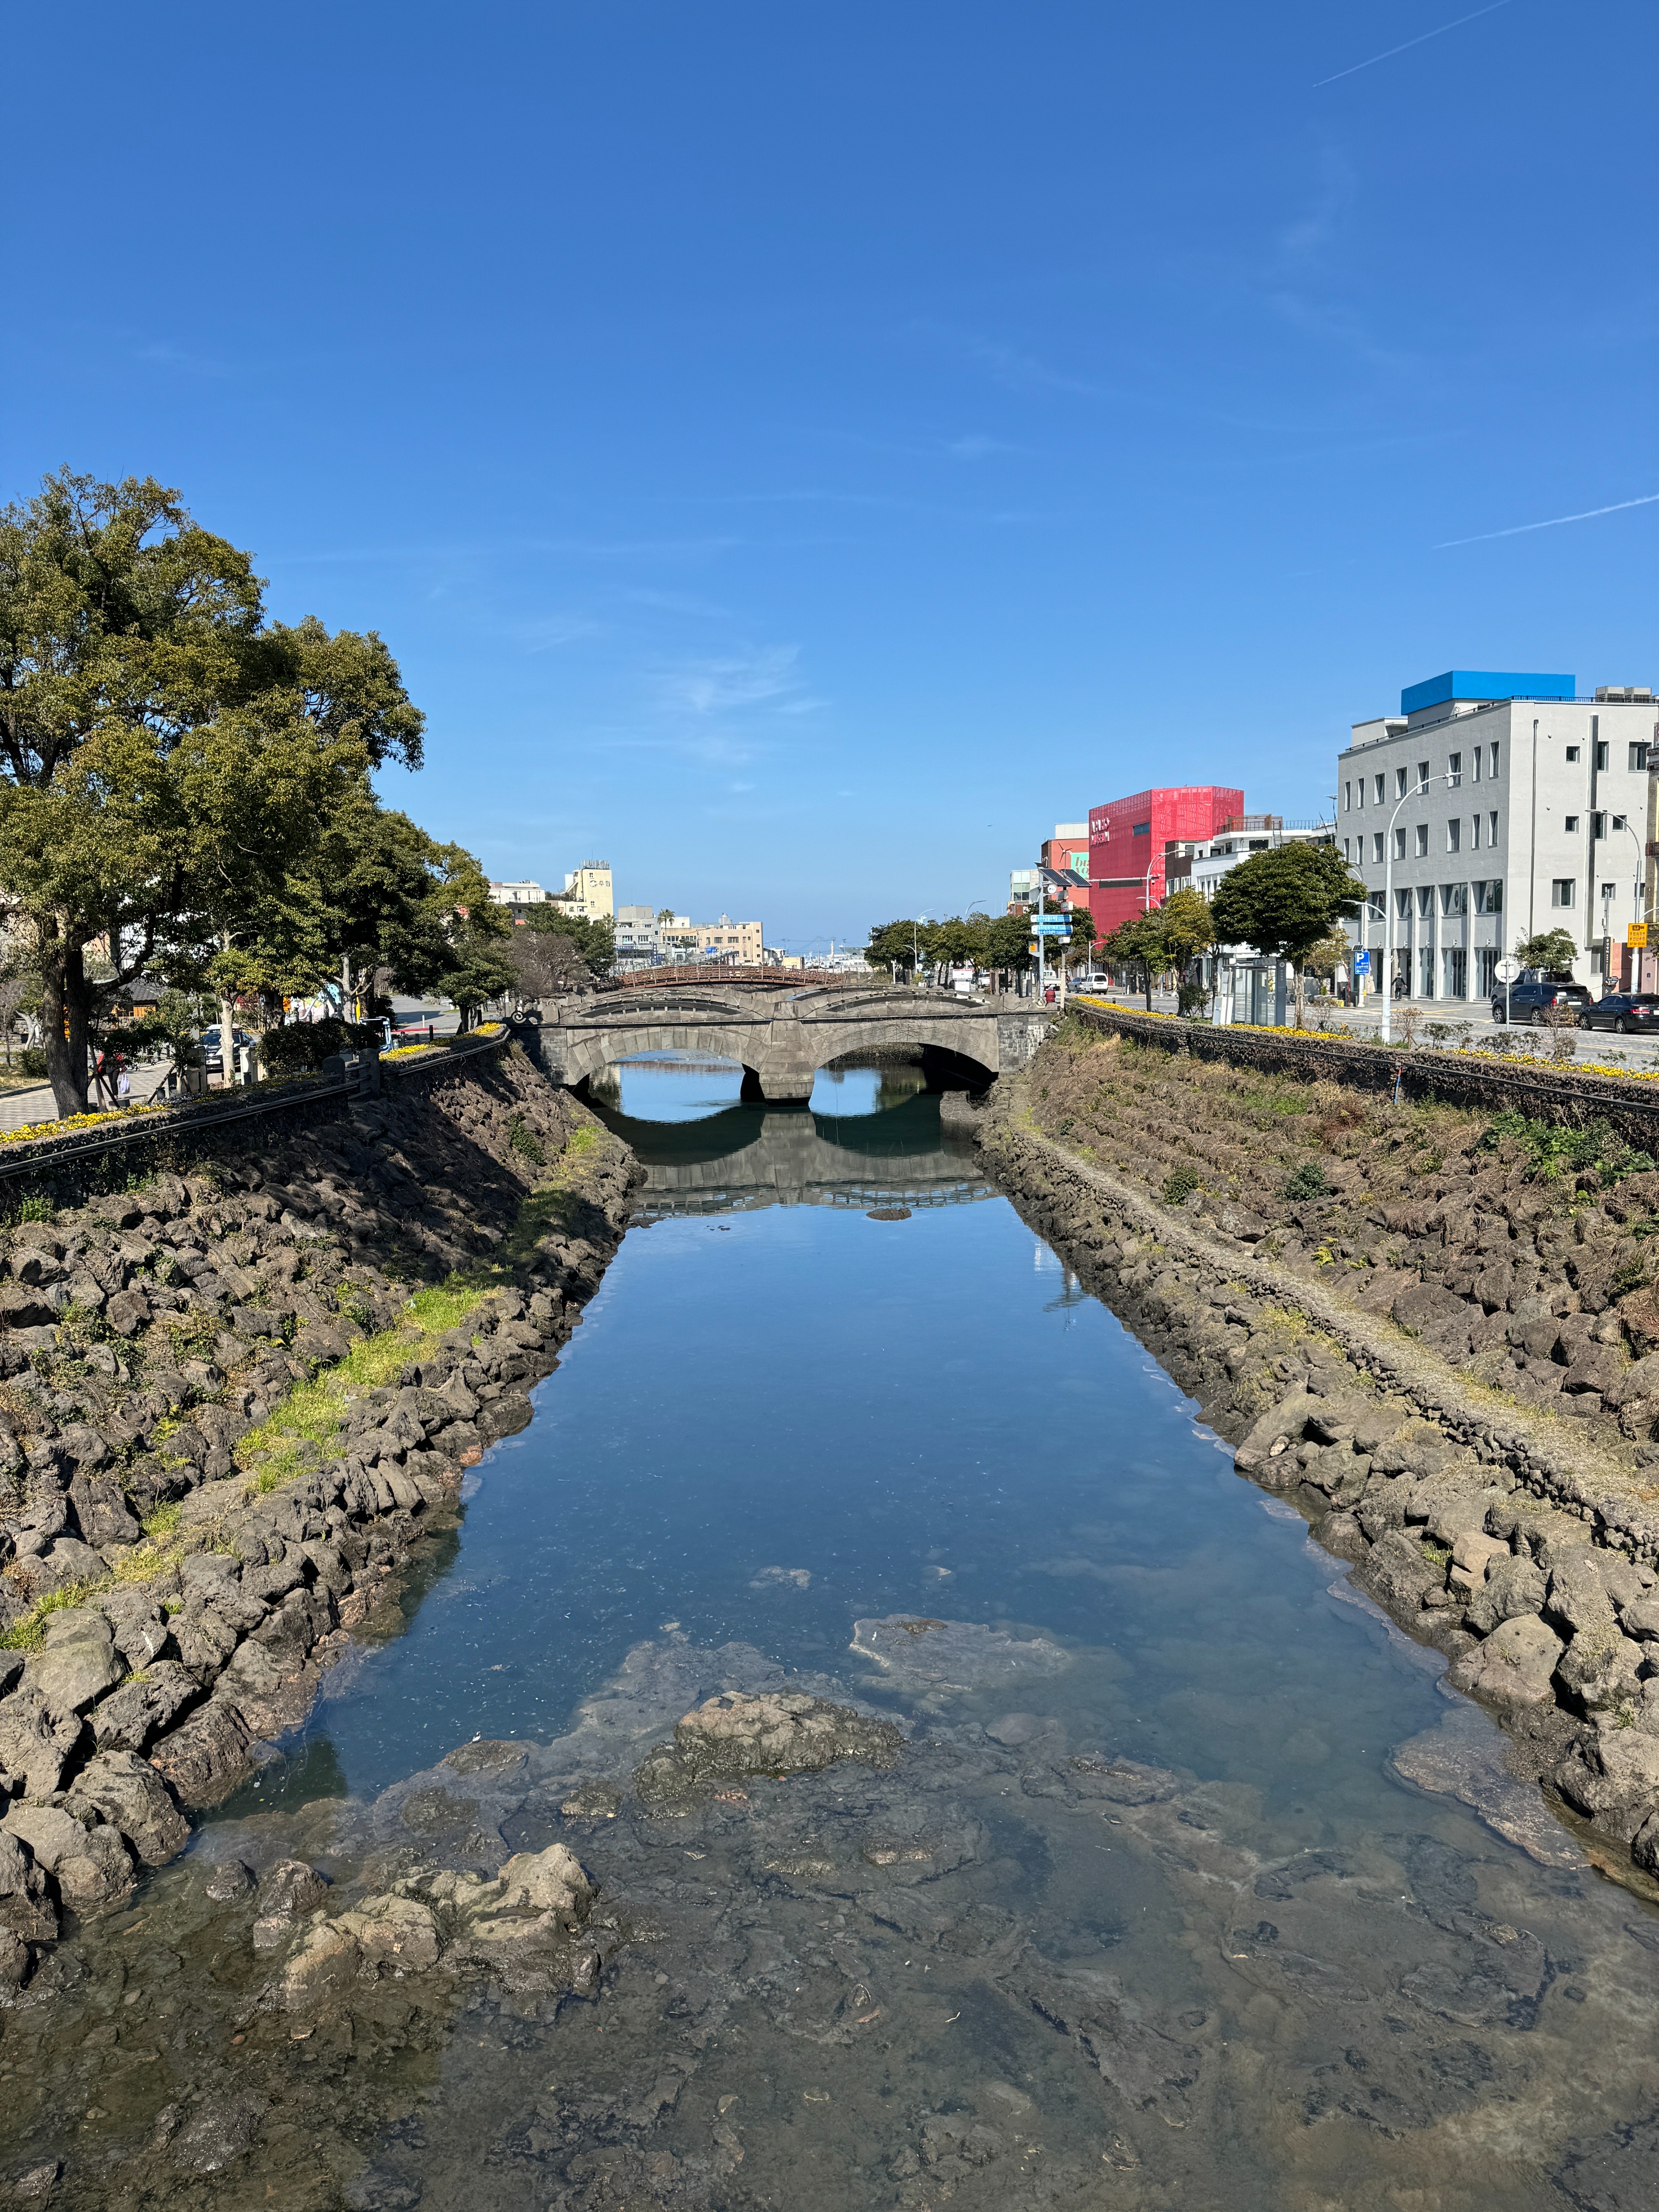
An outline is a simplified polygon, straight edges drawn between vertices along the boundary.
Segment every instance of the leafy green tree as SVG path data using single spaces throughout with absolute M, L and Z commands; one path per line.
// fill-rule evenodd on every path
M 1004 914 L 990 919 L 986 930 L 983 964 L 994 974 L 1012 977 L 1025 973 L 1034 963 L 1029 948 L 1031 941 L 1029 920 L 1022 915 Z
M 1516 946 L 1516 956 L 1524 967 L 1541 970 L 1546 974 L 1571 972 L 1579 950 L 1569 931 L 1560 927 L 1522 939 Z
M 1249 944 L 1267 957 L 1291 962 L 1295 975 L 1297 1027 L 1304 1025 L 1304 964 L 1316 946 L 1328 935 L 1338 921 L 1356 917 L 1367 895 L 1365 888 L 1334 847 L 1297 841 L 1252 855 L 1220 878 L 1211 909 L 1218 942 Z
M 866 963 L 872 967 L 888 966 L 896 982 L 902 969 L 907 975 L 913 975 L 919 955 L 925 951 L 930 924 L 913 920 L 898 920 L 871 927 L 865 953 Z
M 180 956 L 224 953 L 234 916 L 266 896 L 317 835 L 317 817 L 300 804 L 270 805 L 281 787 L 396 758 L 419 765 L 422 723 L 380 638 L 329 634 L 320 623 L 267 624 L 250 556 L 195 524 L 174 493 L 149 478 L 110 484 L 65 471 L 47 477 L 33 500 L 0 511 L 0 874 L 35 943 L 48 1069 L 60 1113 L 85 1108 L 89 1027 L 170 937 Z M 104 973 L 96 973 L 88 951 L 100 938 L 109 951 Z
M 1103 939 L 1102 949 L 1114 965 L 1140 970 L 1147 1011 L 1152 1012 L 1154 976 L 1169 963 L 1169 953 L 1159 909 L 1152 909 L 1125 919 Z

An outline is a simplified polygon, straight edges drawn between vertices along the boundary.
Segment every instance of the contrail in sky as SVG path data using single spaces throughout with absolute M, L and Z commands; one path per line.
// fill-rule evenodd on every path
M 1312 88 L 1317 89 L 1388 59 L 1510 3 L 1510 0 L 1488 0 L 1488 4 L 1452 21 L 1439 27 L 1316 82 Z
M 1659 492 L 1571 514 L 1474 536 L 1457 540 L 1440 542 L 1431 550 L 1441 550 L 1517 535 L 1597 517 L 1659 501 Z

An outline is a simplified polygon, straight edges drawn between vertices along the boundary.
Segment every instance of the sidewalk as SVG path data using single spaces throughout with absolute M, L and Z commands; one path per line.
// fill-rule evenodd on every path
M 36 1122 L 52 1121 L 57 1118 L 53 1095 L 49 1085 L 43 1084 L 0 1095 L 0 1133 L 12 1132 Z M 170 1071 L 171 1062 L 163 1062 L 155 1066 L 143 1065 L 131 1070 L 133 1103 L 146 1103 L 162 1085 Z

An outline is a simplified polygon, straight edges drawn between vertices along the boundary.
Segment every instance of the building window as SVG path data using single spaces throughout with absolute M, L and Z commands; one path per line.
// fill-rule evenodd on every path
M 1383 859 L 1383 835 L 1380 831 L 1372 834 L 1373 850 L 1372 858 L 1373 865 L 1380 865 Z
M 1351 862 L 1352 857 L 1350 850 L 1350 839 L 1345 836 L 1342 841 L 1342 848 L 1345 863 Z
M 1418 787 L 1419 791 L 1427 790 L 1431 775 L 1431 763 L 1425 761 L 1418 763 Z
M 1570 908 L 1574 905 L 1575 880 L 1571 878 L 1552 879 L 1552 906 L 1557 908 Z
M 1601 886 L 1601 896 L 1603 901 L 1609 901 L 1614 897 L 1617 887 L 1615 884 L 1604 882 Z
M 1407 794 L 1408 770 L 1403 766 L 1395 769 L 1395 799 L 1402 798 Z
M 1462 947 L 1446 947 L 1443 952 L 1443 965 L 1444 980 L 1444 996 L 1453 999 L 1464 999 L 1467 995 L 1468 960 L 1466 950 Z
M 1410 890 L 1406 889 L 1395 890 L 1395 900 L 1397 917 L 1403 921 L 1409 918 L 1412 902 Z
M 1429 918 L 1433 913 L 1434 892 L 1432 885 L 1422 885 L 1417 891 L 1419 917 Z
M 1629 746 L 1628 764 L 1630 772 L 1646 772 L 1649 765 L 1650 744 L 1646 742 L 1632 742 Z
M 1481 779 L 1483 749 L 1481 745 L 1475 745 L 1472 754 L 1472 781 L 1477 784 Z
M 1595 746 L 1595 765 L 1598 771 L 1606 770 L 1609 764 L 1609 746 L 1607 741 L 1598 741 Z
M 1468 884 L 1457 883 L 1441 885 L 1441 909 L 1443 915 L 1462 915 L 1468 911 Z
M 1448 756 L 1448 775 L 1452 787 L 1460 787 L 1462 780 L 1462 752 L 1453 752 Z
M 1475 910 L 1478 914 L 1496 915 L 1503 910 L 1503 886 L 1501 879 L 1483 879 L 1474 884 Z
M 1434 995 L 1434 951 L 1431 945 L 1423 945 L 1419 949 L 1419 995 L 1425 999 L 1432 999 Z
M 1150 837 L 1152 825 L 1150 820 L 1132 825 L 1132 836 L 1135 837 L 1146 836 Z
M 1446 850 L 1449 853 L 1457 853 L 1461 848 L 1461 818 L 1454 817 L 1447 823 L 1447 837 Z
M 1489 811 L 1489 833 L 1488 841 L 1489 846 L 1495 848 L 1498 840 L 1498 828 L 1499 817 L 1498 810 L 1494 809 Z
M 1591 836 L 1594 840 L 1606 839 L 1607 832 L 1607 817 L 1604 811 L 1597 811 L 1591 815 Z
M 1375 777 L 1375 794 L 1376 801 L 1379 805 L 1385 803 L 1385 775 L 1382 773 L 1377 773 Z
M 1627 817 L 1624 815 L 1614 813 L 1611 818 L 1611 827 L 1615 831 L 1624 831 L 1628 826 Z
M 1491 758 L 1490 775 L 1495 780 L 1499 775 L 1499 744 L 1495 740 L 1490 746 Z
M 1351 780 L 1344 783 L 1344 811 L 1352 811 L 1352 784 Z
M 1429 825 L 1426 822 L 1415 825 L 1415 850 L 1418 857 L 1426 856 L 1429 849 Z
M 1407 830 L 1402 826 L 1398 826 L 1394 832 L 1395 859 L 1404 860 L 1407 856 Z
M 1581 750 L 1578 745 L 1570 744 L 1565 748 L 1565 758 L 1568 763 L 1577 763 L 1581 757 Z
M 1472 818 L 1472 849 L 1480 849 L 1481 843 L 1482 817 L 1478 814 Z
M 1580 828 L 1580 817 L 1575 814 L 1564 817 L 1564 830 L 1569 834 L 1577 834 Z

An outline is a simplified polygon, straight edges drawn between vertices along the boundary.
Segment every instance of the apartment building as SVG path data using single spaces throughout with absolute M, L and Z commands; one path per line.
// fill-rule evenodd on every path
M 734 965 L 758 967 L 763 963 L 763 926 L 757 921 L 734 922 L 723 913 L 715 923 L 700 927 L 697 957 L 724 960 Z
M 660 929 L 656 911 L 647 905 L 622 905 L 616 909 L 613 927 L 616 970 L 623 972 L 656 965 L 660 957 Z
M 546 902 L 550 896 L 538 883 L 530 880 L 509 882 L 490 879 L 489 894 L 491 902 L 508 907 L 514 922 L 521 921 L 528 908 Z
M 1479 1002 L 1492 992 L 1496 963 L 1525 937 L 1563 927 L 1577 947 L 1574 976 L 1588 984 L 1607 973 L 1608 951 L 1645 912 L 1650 758 L 1656 747 L 1654 700 L 1648 687 L 1602 687 L 1580 699 L 1571 674 L 1451 671 L 1401 691 L 1401 714 L 1357 723 L 1336 766 L 1338 847 L 1368 887 L 1368 907 L 1348 935 L 1371 950 L 1371 974 L 1381 981 L 1385 939 L 1384 895 L 1391 855 L 1395 973 L 1413 1000 Z

